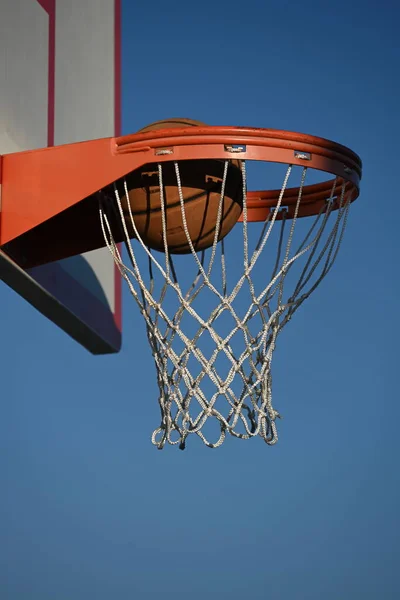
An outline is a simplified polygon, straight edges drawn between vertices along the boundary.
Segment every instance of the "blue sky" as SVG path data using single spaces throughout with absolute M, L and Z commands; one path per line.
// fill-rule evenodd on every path
M 352 207 L 346 238 L 333 271 L 291 322 L 279 346 L 274 365 L 274 395 L 283 415 L 279 443 L 271 449 L 258 439 L 246 442 L 233 439 L 214 452 L 195 442 L 183 453 L 169 446 L 161 453 L 150 444 L 150 435 L 159 418 L 154 368 L 141 316 L 124 288 L 124 343 L 120 355 L 93 358 L 7 289 L 2 286 L 2 417 L 0 421 L 1 525 L 0 596 L 6 600 L 69 600 L 125 598 L 241 598 L 285 600 L 389 599 L 399 598 L 399 506 L 400 498 L 398 429 L 399 253 L 397 202 L 399 117 L 399 9 L 391 2 L 250 1 L 246 3 L 204 0 L 200 5 L 180 1 L 139 3 L 123 1 L 123 133 L 129 133 L 155 120 L 181 115 L 211 123 L 281 128 L 319 135 L 346 144 L 362 156 L 364 167 L 361 197 Z

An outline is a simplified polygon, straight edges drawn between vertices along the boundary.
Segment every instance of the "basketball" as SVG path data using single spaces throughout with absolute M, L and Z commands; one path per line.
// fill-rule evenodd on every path
M 162 162 L 162 171 L 166 238 L 169 252 L 173 254 L 185 254 L 191 252 L 188 235 L 195 250 L 200 251 L 212 246 L 215 238 L 217 221 L 225 164 L 224 160 L 185 160 L 179 162 L 179 173 L 185 209 L 187 233 L 186 235 L 174 162 Z M 135 235 L 130 221 L 129 206 L 138 233 L 145 245 L 155 250 L 164 251 L 163 228 L 159 180 L 158 164 L 148 164 L 126 176 L 128 194 L 123 193 L 121 199 L 123 211 L 131 234 Z M 235 225 L 242 212 L 242 197 L 243 187 L 240 161 L 229 161 L 218 236 L 218 240 L 223 239 Z M 140 130 L 141 133 L 157 130 L 178 127 L 203 126 L 202 122 L 181 118 L 155 122 Z

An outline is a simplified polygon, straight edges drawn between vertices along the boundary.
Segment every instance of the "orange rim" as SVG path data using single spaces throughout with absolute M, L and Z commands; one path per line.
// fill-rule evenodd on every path
M 344 196 L 345 201 L 353 201 L 358 197 L 362 166 L 360 158 L 346 147 L 326 139 L 298 133 L 268 129 L 233 127 L 188 126 L 180 128 L 162 129 L 125 136 L 96 140 L 26 152 L 4 155 L 1 160 L 2 174 L 2 208 L 0 234 L 0 246 L 5 244 L 69 208 L 135 170 L 147 164 L 196 159 L 210 159 L 244 161 L 253 160 L 296 165 L 325 172 L 330 176 L 322 183 L 306 186 L 301 190 L 302 196 L 297 217 L 303 217 L 318 214 L 325 209 L 328 200 L 334 200 L 333 209 L 340 205 L 336 198 L 330 198 L 334 184 L 337 196 Z M 248 221 L 262 221 L 267 219 L 272 209 L 276 207 L 280 192 L 276 190 L 248 191 Z M 294 215 L 294 209 L 298 202 L 299 188 L 290 188 L 285 190 L 281 203 L 287 213 L 279 212 L 277 218 L 284 214 L 289 217 Z
M 123 136 L 115 140 L 115 153 L 120 154 L 148 152 L 154 155 L 154 162 L 174 161 L 200 159 L 224 159 L 253 160 L 298 165 L 328 173 L 337 177 L 335 189 L 337 195 L 345 194 L 346 200 L 354 201 L 358 197 L 362 168 L 361 160 L 357 154 L 341 144 L 322 138 L 305 134 L 279 130 L 255 128 L 211 126 L 201 126 L 194 128 L 174 128 Z M 298 216 L 303 217 L 317 214 L 324 208 L 334 186 L 335 180 L 329 177 L 325 182 L 304 187 Z M 248 191 L 248 220 L 252 222 L 265 220 L 278 201 L 280 190 Z M 286 208 L 287 216 L 292 217 L 298 200 L 299 188 L 290 188 L 285 191 L 282 203 Z M 331 200 L 336 201 L 336 196 Z

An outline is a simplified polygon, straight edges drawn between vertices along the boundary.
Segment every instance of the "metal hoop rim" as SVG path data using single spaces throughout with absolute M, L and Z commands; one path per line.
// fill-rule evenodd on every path
M 346 198 L 353 202 L 359 195 L 360 180 L 362 175 L 362 162 L 357 154 L 345 146 L 327 139 L 307 134 L 281 130 L 260 128 L 223 126 L 200 126 L 196 127 L 169 128 L 123 136 L 114 139 L 116 154 L 137 153 L 147 153 L 146 162 L 161 162 L 199 159 L 242 160 L 255 160 L 296 165 L 326 172 L 336 177 L 336 194 L 340 194 L 344 184 Z M 323 209 L 328 199 L 332 201 L 330 194 L 335 184 L 335 179 L 330 178 L 322 183 L 304 186 L 302 193 L 302 201 L 298 216 L 303 217 L 318 214 Z M 249 191 L 247 195 L 249 222 L 264 221 L 275 206 L 279 195 L 279 190 L 267 190 L 263 191 Z M 285 193 L 283 204 L 286 210 L 286 217 L 291 217 L 299 192 L 299 188 L 289 188 Z
M 132 134 L 115 138 L 117 147 L 123 152 L 138 150 L 142 142 L 144 146 L 158 147 L 168 145 L 172 140 L 179 139 L 174 145 L 192 144 L 197 145 L 212 143 L 220 143 L 220 139 L 211 140 L 214 137 L 223 138 L 222 143 L 234 145 L 244 143 L 245 139 L 250 144 L 280 148 L 292 147 L 300 151 L 297 144 L 312 145 L 317 153 L 329 155 L 334 153 L 342 157 L 343 162 L 352 162 L 361 180 L 362 161 L 359 156 L 346 146 L 318 136 L 290 131 L 264 128 L 224 126 L 200 126 L 195 127 L 170 128 L 155 130 L 149 132 Z

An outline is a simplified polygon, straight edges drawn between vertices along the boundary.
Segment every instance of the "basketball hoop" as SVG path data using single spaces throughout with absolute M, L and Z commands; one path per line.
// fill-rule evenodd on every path
M 105 241 L 145 320 L 148 339 L 156 364 L 161 422 L 151 439 L 160 450 L 167 443 L 184 448 L 190 436 L 196 435 L 211 449 L 220 446 L 228 434 L 243 439 L 259 436 L 270 446 L 278 441 L 276 421 L 281 416 L 272 403 L 272 359 L 279 335 L 295 312 L 317 287 L 333 266 L 341 244 L 351 203 L 358 195 L 361 162 L 355 154 L 343 147 L 319 138 L 286 132 L 213 127 L 194 130 L 162 130 L 120 139 L 119 152 L 136 152 L 145 142 L 154 149 L 162 227 L 162 253 L 155 253 L 143 242 L 129 203 L 127 212 L 121 199 L 130 196 L 126 178 L 114 184 L 114 192 L 128 257 L 125 262 L 115 241 L 109 219 L 111 197 L 103 197 L 100 204 L 100 220 Z M 209 249 L 197 252 L 190 234 L 180 173 L 183 160 L 208 158 L 221 161 L 221 181 L 214 238 Z M 219 235 L 231 157 L 240 158 L 242 215 L 240 220 L 243 267 L 228 273 L 229 252 L 237 252 L 238 236 L 230 233 L 220 241 Z M 164 176 L 166 159 L 172 162 L 175 173 L 183 231 L 191 253 L 178 265 L 168 246 L 167 205 L 164 196 Z M 247 192 L 247 159 L 287 164 L 280 190 L 262 192 Z M 309 169 L 331 172 L 334 178 L 325 182 L 305 185 Z M 270 277 L 256 268 L 268 257 L 271 263 L 273 243 L 275 247 Z M 249 226 L 251 222 L 262 222 L 255 243 Z M 289 185 L 295 175 L 300 177 L 295 187 Z M 213 421 L 217 424 L 217 431 L 209 425 Z M 295 239 L 299 228 L 302 238 Z
M 191 127 L 176 120 L 175 127 L 146 130 L 129 136 L 85 142 L 2 157 L 2 212 L 0 244 L 17 263 L 30 267 L 107 245 L 145 320 L 147 335 L 156 366 L 161 421 L 151 440 L 161 450 L 167 443 L 184 448 L 190 436 L 198 436 L 208 447 L 220 447 L 228 434 L 245 440 L 258 436 L 271 446 L 278 441 L 276 422 L 280 415 L 272 400 L 272 360 L 280 333 L 298 309 L 332 268 L 341 245 L 351 203 L 358 197 L 362 169 L 360 157 L 342 145 L 309 135 L 266 129 L 204 126 L 193 121 Z M 278 186 L 269 183 L 265 191 L 248 191 L 249 160 L 284 169 Z M 324 174 L 323 180 L 309 181 L 312 173 Z M 119 242 L 125 242 L 127 259 L 122 258 Z M 93 216 L 97 210 L 101 226 L 93 226 Z M 197 192 L 188 199 L 188 189 Z

